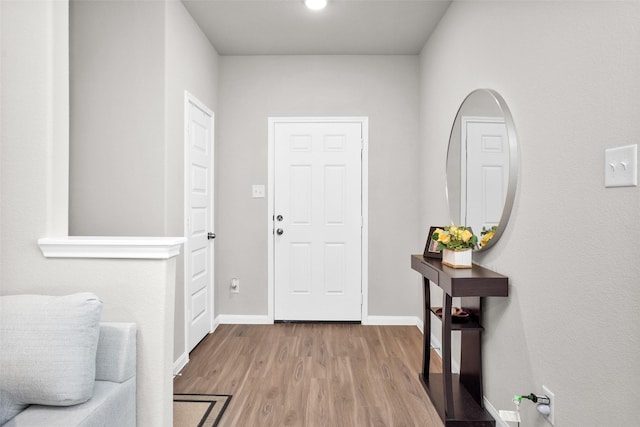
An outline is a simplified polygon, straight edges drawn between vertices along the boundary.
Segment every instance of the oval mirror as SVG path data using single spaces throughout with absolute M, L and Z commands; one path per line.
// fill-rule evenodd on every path
M 447 197 L 452 224 L 469 226 L 478 237 L 480 245 L 478 250 L 486 250 L 496 243 L 507 225 L 515 195 L 517 176 L 517 142 L 513 119 L 503 98 L 496 92 L 490 89 L 477 89 L 468 95 L 460 106 L 452 127 L 447 156 Z

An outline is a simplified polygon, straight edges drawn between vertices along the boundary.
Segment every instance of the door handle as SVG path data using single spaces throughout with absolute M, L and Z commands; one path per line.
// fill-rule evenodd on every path
M 283 221 L 283 216 L 281 215 L 277 215 L 276 219 L 280 222 Z
M 283 229 L 279 228 L 276 230 L 276 234 L 278 235 L 282 235 L 284 233 Z
M 207 237 L 208 240 L 216 239 L 214 238 L 216 237 L 215 233 L 211 232 L 208 232 Z

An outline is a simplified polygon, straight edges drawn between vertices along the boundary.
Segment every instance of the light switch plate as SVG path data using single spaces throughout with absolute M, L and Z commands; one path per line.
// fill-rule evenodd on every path
M 252 197 L 255 198 L 264 198 L 265 196 L 265 186 L 263 185 L 252 185 Z
M 605 187 L 616 187 L 637 186 L 638 176 L 637 170 L 638 156 L 637 154 L 638 144 L 630 145 L 607 149 L 605 151 L 605 160 L 604 164 L 605 172 Z

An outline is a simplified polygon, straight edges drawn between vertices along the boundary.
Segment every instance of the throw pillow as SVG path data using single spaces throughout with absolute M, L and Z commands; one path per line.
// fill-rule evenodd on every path
M 102 303 L 97 296 L 91 293 L 79 293 L 66 296 L 20 295 L 0 296 L 0 388 L 3 392 L 3 400 L 12 400 L 14 409 L 18 405 L 36 404 L 58 406 L 68 406 L 84 402 L 92 397 L 95 378 L 95 363 Z

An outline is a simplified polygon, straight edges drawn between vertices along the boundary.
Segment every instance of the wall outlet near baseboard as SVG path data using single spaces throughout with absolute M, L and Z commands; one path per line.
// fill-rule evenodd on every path
M 542 394 L 547 396 L 550 400 L 549 405 L 550 413 L 547 415 L 543 415 L 546 420 L 553 426 L 555 426 L 555 415 L 556 407 L 555 409 L 556 402 L 554 393 L 551 392 L 547 387 L 543 385 L 542 388 Z
M 231 279 L 230 288 L 230 292 L 233 293 L 240 293 L 239 283 L 239 279 L 235 278 L 233 278 Z

